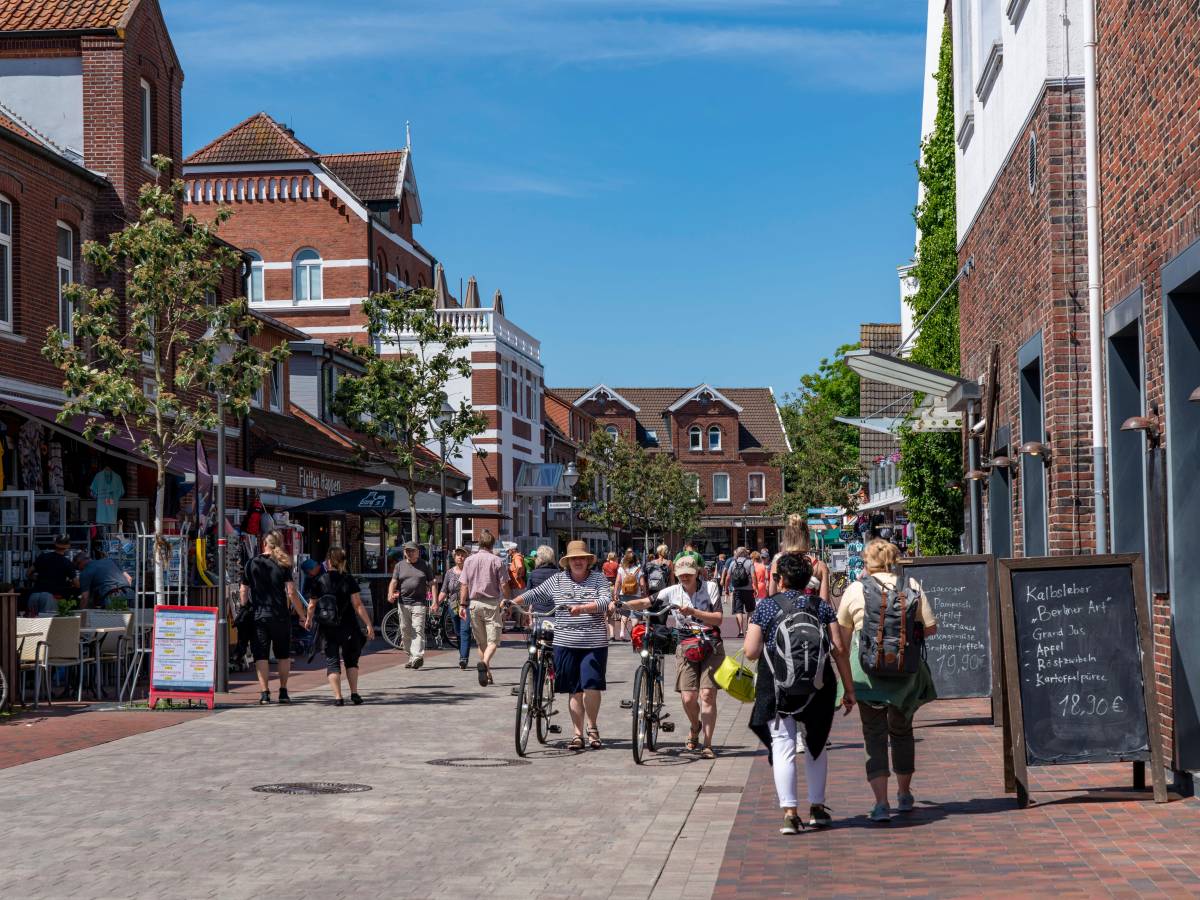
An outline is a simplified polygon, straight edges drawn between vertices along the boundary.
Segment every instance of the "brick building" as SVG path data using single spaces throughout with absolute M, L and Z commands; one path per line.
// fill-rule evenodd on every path
M 567 401 L 547 388 L 543 393 L 544 443 L 547 466 L 557 466 L 563 471 L 573 463 L 578 471 L 583 468 L 580 450 L 586 446 L 597 426 L 596 419 L 580 407 Z M 555 547 L 561 552 L 572 535 L 589 543 L 593 552 L 603 553 L 611 549 L 611 536 L 596 530 L 573 510 L 551 510 L 548 505 L 553 499 L 567 500 L 569 493 L 556 482 L 554 493 L 547 496 L 546 527 Z
M 616 438 L 635 442 L 650 451 L 670 453 L 697 479 L 697 492 L 705 501 L 701 538 L 705 555 L 729 551 L 744 541 L 754 547 L 777 548 L 782 520 L 767 513 L 771 503 L 783 492 L 782 471 L 775 461 L 777 455 L 790 450 L 771 388 L 716 388 L 705 384 L 690 388 L 611 388 L 602 384 L 589 388 L 553 388 L 554 393 L 590 415 Z
M 1200 204 L 1196 191 L 1198 106 L 1200 28 L 1193 11 L 1163 0 L 1140 4 L 1101 0 L 1096 5 L 1103 358 L 1090 359 L 1087 272 L 1085 118 L 1082 35 L 1044 4 L 980 4 L 978 0 L 953 0 L 952 15 L 955 45 L 960 261 L 974 260 L 974 269 L 959 289 L 963 375 L 983 379 L 993 345 L 999 350 L 999 406 L 990 455 L 1014 460 L 1009 468 L 993 467 L 988 480 L 988 542 L 998 556 L 1088 553 L 1096 551 L 1090 366 L 1101 366 L 1104 379 L 1103 431 L 1106 437 L 1105 534 L 1110 551 L 1144 553 L 1153 603 L 1156 674 L 1168 757 L 1179 772 L 1200 771 L 1200 535 L 1192 520 L 1200 498 L 1200 403 L 1191 399 L 1200 383 Z M 1065 21 L 1082 21 L 1082 2 L 1069 0 Z M 1122 424 L 1141 415 L 1151 427 L 1124 431 Z M 1049 452 L 1020 453 L 1030 443 L 1044 445 Z

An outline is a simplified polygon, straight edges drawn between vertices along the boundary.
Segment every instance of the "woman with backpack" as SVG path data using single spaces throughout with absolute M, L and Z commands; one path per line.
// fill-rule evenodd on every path
M 858 699 L 866 754 L 866 774 L 876 801 L 869 818 L 878 823 L 890 822 L 888 750 L 890 742 L 892 765 L 898 781 L 897 811 L 909 813 L 915 806 L 910 784 L 915 770 L 915 746 L 912 727 L 913 715 L 920 706 L 936 697 L 932 676 L 920 652 L 920 643 L 937 632 L 936 620 L 924 591 L 916 581 L 908 578 L 900 596 L 906 616 L 884 614 L 893 608 L 899 577 L 896 571 L 900 550 L 887 540 L 875 539 L 866 546 L 863 556 L 866 571 L 860 580 L 848 585 L 839 605 L 837 620 L 843 640 L 849 647 L 854 691 Z M 875 639 L 877 633 L 885 636 L 881 646 Z
M 828 764 L 827 744 L 837 703 L 835 668 L 846 687 L 841 703 L 847 714 L 857 702 L 845 642 L 835 626 L 836 612 L 816 594 L 807 590 L 812 572 L 811 563 L 805 555 L 789 553 L 777 557 L 776 568 L 783 590 L 758 604 L 750 620 L 743 649 L 747 660 L 760 659 L 750 727 L 768 749 L 778 800 L 785 817 L 779 833 L 798 834 L 805 824 L 798 813 L 796 756 L 803 753 L 809 812 L 807 826 L 827 827 L 833 823 L 825 799 Z
M 262 538 L 262 553 L 246 563 L 241 580 L 240 597 L 243 607 L 249 607 L 247 627 L 252 627 L 251 645 L 260 691 L 259 704 L 271 704 L 269 688 L 269 661 L 272 651 L 277 661 L 279 680 L 278 703 L 291 703 L 287 688 L 290 670 L 291 648 L 291 610 L 295 610 L 298 617 L 303 618 L 306 614 L 293 579 L 293 559 L 285 549 L 283 536 L 277 531 L 270 531 Z
M 649 597 L 654 598 L 662 590 L 671 584 L 673 571 L 673 567 L 667 544 L 662 544 L 657 547 L 653 558 L 647 562 L 644 568 L 647 593 Z
M 619 632 L 614 639 L 619 642 L 626 642 L 626 630 L 629 619 L 627 611 L 622 610 L 616 603 L 626 603 L 646 597 L 644 573 L 632 549 L 627 549 L 617 573 L 613 588 L 614 608 L 619 611 L 615 614 L 619 622 Z
M 352 704 L 358 705 L 364 702 L 358 691 L 359 662 L 361 651 L 365 643 L 374 637 L 373 625 L 361 601 L 358 582 L 347 573 L 346 553 L 341 547 L 334 547 L 329 550 L 326 561 L 326 571 L 315 580 L 311 594 L 312 598 L 305 621 L 305 628 L 311 628 L 315 619 L 324 642 L 328 680 L 333 693 L 335 706 L 344 706 L 341 683 L 341 673 L 343 666 L 349 683 Z M 366 638 L 358 627 L 355 617 L 363 623 Z
M 734 558 L 727 565 L 723 574 L 723 585 L 725 592 L 731 594 L 734 614 L 738 629 L 737 637 L 744 637 L 748 618 L 755 610 L 754 576 L 755 566 L 747 547 L 739 546 L 735 551 Z
M 785 527 L 780 552 L 771 563 L 769 590 L 772 594 L 783 589 L 778 583 L 777 566 L 779 558 L 786 554 L 800 554 L 807 557 L 812 567 L 812 573 L 807 589 L 816 592 L 825 602 L 830 602 L 830 579 L 828 566 L 811 551 L 811 542 L 806 522 L 802 515 L 794 513 L 789 516 Z

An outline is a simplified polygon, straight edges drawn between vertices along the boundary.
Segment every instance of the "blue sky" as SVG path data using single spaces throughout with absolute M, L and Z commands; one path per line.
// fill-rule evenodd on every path
M 896 266 L 912 255 L 925 4 L 914 0 L 342 0 L 336 4 L 307 0 L 160 0 L 185 69 L 184 142 L 188 153 L 259 109 L 293 125 L 298 137 L 323 153 L 402 147 L 406 120 L 412 123 L 414 163 L 426 216 L 418 238 L 444 262 L 453 288 L 474 274 L 486 299 L 501 287 L 509 317 L 541 340 L 548 384 L 770 385 L 783 394 L 839 344 L 855 340 L 859 321 L 898 321 Z

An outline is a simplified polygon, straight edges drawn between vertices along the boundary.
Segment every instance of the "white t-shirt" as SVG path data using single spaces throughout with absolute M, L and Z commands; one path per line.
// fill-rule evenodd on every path
M 689 595 L 681 583 L 669 586 L 658 593 L 659 604 L 665 604 L 677 610 L 682 607 L 689 606 L 701 612 L 716 611 L 724 611 L 719 590 L 715 582 L 700 579 L 696 593 Z M 697 620 L 685 617 L 676 612 L 672 613 L 675 627 L 684 630 L 688 629 L 697 631 L 704 627 Z

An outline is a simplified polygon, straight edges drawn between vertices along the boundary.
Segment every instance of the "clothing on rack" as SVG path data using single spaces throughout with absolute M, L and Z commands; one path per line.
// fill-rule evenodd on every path
M 58 441 L 51 441 L 48 446 L 48 460 L 47 469 L 49 494 L 63 494 L 65 490 L 63 467 L 62 446 Z
M 44 485 L 42 471 L 41 449 L 43 426 L 31 419 L 25 422 L 19 430 L 18 451 L 21 481 L 20 488 L 38 493 L 44 493 Z
M 118 517 L 118 501 L 126 494 L 122 479 L 110 467 L 106 466 L 96 474 L 91 484 L 90 490 L 92 497 L 96 499 L 96 508 L 95 521 L 99 524 L 116 524 Z

